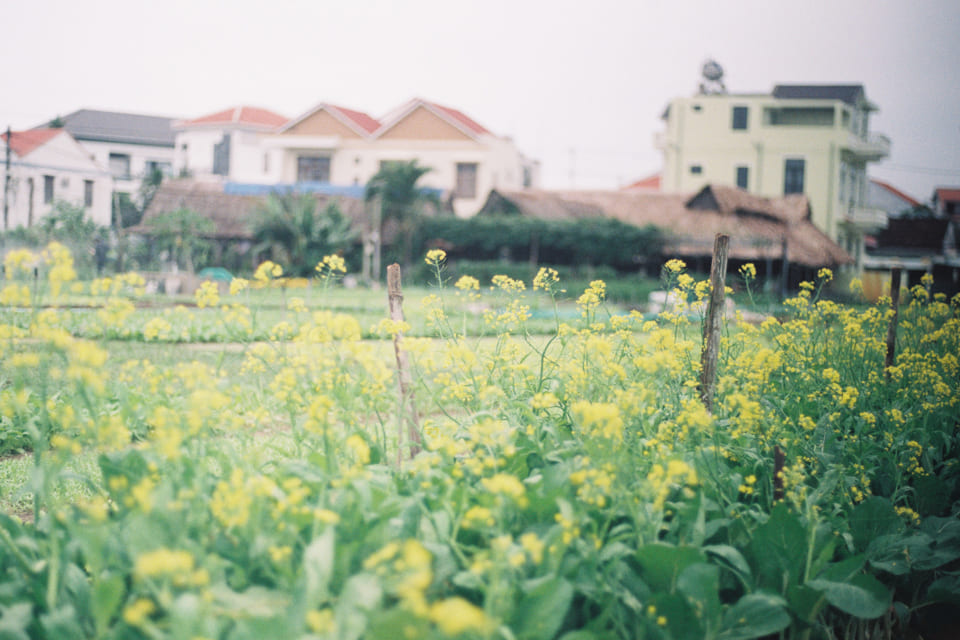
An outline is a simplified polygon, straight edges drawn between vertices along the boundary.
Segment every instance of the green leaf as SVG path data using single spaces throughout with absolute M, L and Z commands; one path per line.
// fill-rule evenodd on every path
M 96 627 L 99 633 L 105 631 L 111 619 L 121 603 L 124 593 L 124 581 L 121 575 L 113 574 L 102 577 L 94 582 L 92 600 L 93 615 Z
M 695 547 L 681 546 L 676 546 L 660 543 L 655 543 L 642 546 L 636 551 L 636 558 L 642 569 L 641 576 L 653 591 L 672 593 L 675 588 L 677 579 L 681 572 L 691 565 L 703 562 L 705 558 L 701 550 Z
M 807 544 L 806 535 L 806 527 L 797 514 L 793 512 L 783 503 L 774 508 L 769 519 L 754 531 L 753 536 L 746 549 L 753 562 L 758 585 L 782 593 L 789 585 L 798 583 L 804 574 Z
M 325 599 L 328 595 L 328 588 L 333 572 L 335 555 L 334 540 L 334 527 L 328 527 L 322 534 L 313 540 L 304 552 L 304 571 L 307 607 L 312 607 Z
M 76 611 L 72 605 L 67 605 L 56 609 L 48 613 L 42 614 L 39 619 L 41 626 L 46 633 L 46 637 L 51 638 L 57 638 L 57 640 L 83 640 L 85 636 L 79 623 Z
M 574 589 L 569 582 L 561 578 L 550 578 L 537 586 L 525 595 L 517 606 L 514 617 L 517 640 L 552 640 L 562 626 L 573 597 Z
M 779 632 L 789 626 L 791 619 L 786 607 L 786 602 L 782 597 L 767 593 L 760 592 L 745 595 L 724 613 L 722 630 L 719 637 L 725 640 L 745 640 L 765 636 Z
M 5 640 L 30 640 L 26 630 L 33 618 L 33 606 L 29 603 L 17 603 L 7 607 L 0 605 L 0 639 Z
M 709 558 L 721 566 L 729 570 L 738 575 L 743 582 L 748 583 L 752 580 L 752 573 L 749 565 L 739 550 L 732 546 L 726 545 L 708 545 L 701 548 Z
M 827 580 L 814 580 L 807 583 L 809 587 L 824 592 L 826 599 L 830 604 L 844 612 L 859 618 L 870 619 L 879 617 L 889 608 L 891 600 L 891 594 L 884 585 L 868 574 L 857 574 L 845 582 L 835 582 Z
M 931 583 L 927 591 L 926 602 L 945 602 L 960 605 L 960 575 L 949 575 L 940 578 Z
M 689 601 L 680 594 L 658 593 L 650 601 L 656 610 L 651 621 L 657 627 L 662 626 L 659 621 L 663 619 L 671 637 L 677 640 L 702 640 L 705 636 L 705 630 Z
M 864 550 L 872 540 L 879 536 L 897 533 L 902 530 L 902 523 L 894 508 L 893 504 L 886 498 L 873 496 L 858 504 L 851 513 L 849 519 L 849 525 L 857 550 Z
M 689 566 L 682 571 L 677 581 L 677 590 L 689 600 L 692 606 L 695 616 L 705 631 L 715 630 L 719 625 L 721 613 L 721 606 L 719 598 L 719 568 L 714 565 L 705 563 L 698 563 Z

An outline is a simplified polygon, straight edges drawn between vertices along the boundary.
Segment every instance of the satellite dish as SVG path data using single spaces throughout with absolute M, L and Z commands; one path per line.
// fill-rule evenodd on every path
M 726 93 L 726 88 L 723 82 L 724 71 L 720 64 L 714 60 L 709 59 L 702 64 L 701 74 L 703 79 L 700 85 L 700 93 L 705 94 L 722 94 Z

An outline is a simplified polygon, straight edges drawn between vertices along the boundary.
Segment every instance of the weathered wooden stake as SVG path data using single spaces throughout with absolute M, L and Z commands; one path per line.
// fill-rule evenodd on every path
M 886 372 L 893 365 L 895 357 L 896 336 L 898 321 L 899 305 L 901 282 L 901 267 L 894 267 L 891 273 L 891 287 L 890 291 L 891 301 L 891 307 L 893 314 L 888 327 L 887 338 L 887 348 L 884 368 Z
M 729 236 L 722 234 L 716 234 L 711 267 L 710 283 L 711 287 L 708 312 L 703 331 L 703 343 L 701 361 L 702 365 L 700 387 L 700 396 L 707 410 L 711 412 L 714 391 L 725 298 L 725 279 L 727 268 L 727 255 L 729 243 Z
M 421 441 L 418 416 L 414 400 L 413 385 L 406 351 L 401 346 L 402 333 L 398 332 L 394 338 L 394 347 L 397 365 L 400 396 L 400 406 L 401 414 L 398 418 L 397 463 L 399 468 L 402 460 L 404 412 L 408 412 L 408 436 L 411 443 L 410 448 L 410 454 L 411 460 L 420 450 L 419 446 Z M 392 320 L 399 323 L 404 321 L 402 306 L 403 297 L 401 283 L 401 273 L 399 265 L 395 263 L 387 267 L 387 280 L 389 313 Z

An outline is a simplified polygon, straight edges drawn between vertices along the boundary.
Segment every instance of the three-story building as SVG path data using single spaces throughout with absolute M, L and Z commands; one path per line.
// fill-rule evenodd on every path
M 731 184 L 765 197 L 804 192 L 810 201 L 813 223 L 859 261 L 863 254 L 864 236 L 878 231 L 886 226 L 886 213 L 867 207 L 867 166 L 890 155 L 890 139 L 869 129 L 869 118 L 878 107 L 868 100 L 862 85 L 777 85 L 771 94 L 713 94 L 673 99 L 663 115 L 667 129 L 657 135 L 656 143 L 665 156 L 661 187 L 666 191 L 693 192 L 708 184 Z

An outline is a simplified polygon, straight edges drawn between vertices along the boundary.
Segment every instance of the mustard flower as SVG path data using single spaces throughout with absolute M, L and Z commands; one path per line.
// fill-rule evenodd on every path
M 429 608 L 429 617 L 443 633 L 449 636 L 457 636 L 469 632 L 490 633 L 495 627 L 493 621 L 489 619 L 483 610 L 461 597 L 455 596 L 435 603 Z
M 254 279 L 259 282 L 264 283 L 268 282 L 271 278 L 277 278 L 283 276 L 283 270 L 281 266 L 271 261 L 267 260 L 259 265 L 254 274 Z
M 558 272 L 554 269 L 545 267 L 541 267 L 538 272 L 533 281 L 533 290 L 542 290 L 551 293 L 555 290 L 555 286 L 559 281 L 559 277 Z
M 479 282 L 475 277 L 464 275 L 458 279 L 454 286 L 461 291 L 474 291 L 479 290 Z
M 743 279 L 749 281 L 755 279 L 757 275 L 756 268 L 753 263 L 746 263 L 740 267 L 739 272 Z
M 425 259 L 426 264 L 436 267 L 440 267 L 446 259 L 446 252 L 442 249 L 432 249 L 427 252 Z

